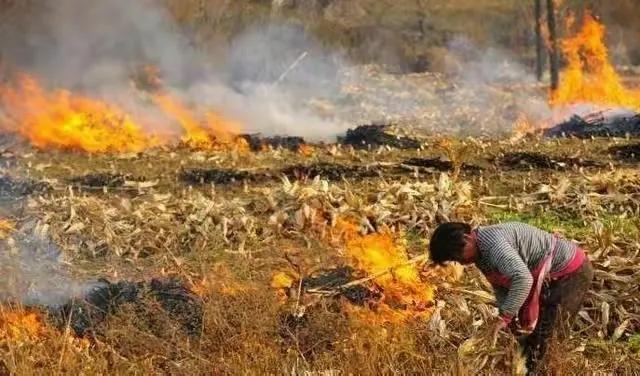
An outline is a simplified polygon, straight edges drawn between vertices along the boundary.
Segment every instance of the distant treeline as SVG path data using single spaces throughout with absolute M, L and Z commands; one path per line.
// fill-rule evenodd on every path
M 492 0 L 153 0 L 165 6 L 194 44 L 213 53 L 223 53 L 231 39 L 251 25 L 276 21 L 296 24 L 328 47 L 338 49 L 358 62 L 386 64 L 391 70 L 406 71 L 441 71 L 446 69 L 446 53 L 452 42 L 463 36 L 480 48 L 490 46 L 504 48 L 532 68 L 535 60 L 534 33 L 534 0 Z M 586 1 L 582 0 L 566 0 L 561 2 L 558 12 L 559 34 L 567 33 L 566 22 L 569 14 L 575 14 L 578 21 L 581 12 L 590 9 L 603 20 L 607 26 L 610 50 L 617 64 L 640 65 L 640 22 L 637 0 Z M 0 0 L 0 32 L 33 27 L 47 19 L 38 12 L 47 6 L 55 6 L 56 0 Z

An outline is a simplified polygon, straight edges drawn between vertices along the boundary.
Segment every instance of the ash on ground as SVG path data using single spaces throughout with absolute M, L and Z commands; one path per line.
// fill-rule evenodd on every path
M 494 161 L 501 167 L 516 170 L 546 169 L 559 170 L 565 170 L 574 167 L 597 167 L 602 165 L 594 161 L 577 158 L 551 157 L 544 154 L 531 152 L 512 152 L 510 153 L 506 153 L 501 157 Z
M 27 196 L 33 194 L 43 193 L 51 189 L 50 185 L 44 182 L 40 182 L 26 179 L 19 179 L 4 175 L 0 177 L 0 200 L 13 199 L 19 199 Z
M 359 305 L 364 305 L 368 303 L 378 301 L 383 295 L 375 289 L 371 289 L 363 285 L 356 285 L 345 288 L 340 287 L 356 279 L 355 272 L 352 268 L 344 266 L 332 269 L 323 270 L 316 273 L 314 275 L 303 278 L 302 283 L 302 287 L 303 291 L 318 289 L 329 291 L 339 289 L 339 296 L 344 297 L 352 303 Z
M 453 162 L 439 158 L 411 158 L 403 162 L 404 165 L 419 167 L 430 169 L 432 169 L 436 171 L 445 172 L 453 171 L 455 166 L 454 166 Z M 462 163 L 460 167 L 462 171 L 468 172 L 472 172 L 476 173 L 482 171 L 482 167 L 466 163 Z
M 248 134 L 244 135 L 240 135 L 239 138 L 244 139 L 248 143 L 251 150 L 254 151 L 261 151 L 269 147 L 276 149 L 281 148 L 293 151 L 298 151 L 306 144 L 304 139 L 302 137 L 290 136 L 283 136 L 263 137 L 258 134 Z
M 70 183 L 76 186 L 81 187 L 97 188 L 108 187 L 114 188 L 121 187 L 125 184 L 126 180 L 132 180 L 132 176 L 114 173 L 90 173 L 90 174 L 79 176 L 73 177 L 69 179 Z
M 197 168 L 189 168 L 183 170 L 180 174 L 180 179 L 187 183 L 196 185 L 201 184 L 230 184 L 255 179 L 256 177 L 248 171 L 211 168 L 213 169 Z
M 286 176 L 291 179 L 312 179 L 318 176 L 322 178 L 334 181 L 338 181 L 347 178 L 360 179 L 378 177 L 382 175 L 382 169 L 376 166 L 347 165 L 321 162 L 314 164 L 307 165 L 299 164 L 286 167 L 281 170 L 279 174 Z
M 57 323 L 62 326 L 69 325 L 77 336 L 94 336 L 100 334 L 109 316 L 115 314 L 122 308 L 128 305 L 135 311 L 139 313 L 139 320 L 145 320 L 145 316 L 149 314 L 166 314 L 169 319 L 174 320 L 186 334 L 193 336 L 198 335 L 202 327 L 203 305 L 201 299 L 180 281 L 172 278 L 158 278 L 145 282 L 122 281 L 113 283 L 106 280 L 97 281 L 89 291 L 83 296 L 70 300 L 66 304 L 49 310 Z

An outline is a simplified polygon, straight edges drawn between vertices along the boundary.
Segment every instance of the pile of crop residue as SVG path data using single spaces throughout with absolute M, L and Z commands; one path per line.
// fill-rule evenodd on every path
M 415 139 L 396 135 L 390 132 L 391 127 L 387 125 L 364 125 L 356 128 L 348 130 L 346 134 L 340 141 L 343 145 L 349 145 L 355 148 L 362 149 L 384 146 L 401 149 L 417 149 L 421 147 L 421 142 Z
M 575 115 L 568 120 L 544 131 L 544 135 L 550 137 L 575 137 L 580 138 L 603 137 L 611 137 L 640 136 L 640 114 L 635 112 L 622 109 L 612 109 L 603 111 L 597 111 L 583 116 Z

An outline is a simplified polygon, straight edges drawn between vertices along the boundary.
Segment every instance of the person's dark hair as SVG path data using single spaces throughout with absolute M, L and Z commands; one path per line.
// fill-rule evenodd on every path
M 465 223 L 455 222 L 448 222 L 439 225 L 432 235 L 429 246 L 430 257 L 435 263 L 442 264 L 448 261 L 462 261 L 463 252 L 465 244 L 464 234 L 471 234 L 471 226 Z

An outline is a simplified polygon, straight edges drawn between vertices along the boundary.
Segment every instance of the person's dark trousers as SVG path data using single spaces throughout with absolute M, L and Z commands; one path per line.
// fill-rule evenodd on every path
M 578 270 L 559 280 L 551 282 L 543 288 L 539 320 L 535 329 L 525 340 L 524 349 L 529 374 L 535 374 L 546 353 L 549 341 L 554 333 L 558 333 L 561 337 L 565 335 L 580 308 L 586 293 L 590 286 L 594 273 L 590 261 L 586 260 Z

